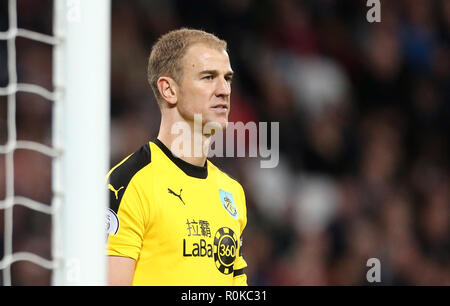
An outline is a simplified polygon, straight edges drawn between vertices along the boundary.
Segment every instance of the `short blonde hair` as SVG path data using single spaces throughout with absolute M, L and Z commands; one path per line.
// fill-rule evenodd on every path
M 162 76 L 167 76 L 173 78 L 177 83 L 181 82 L 183 75 L 183 69 L 181 61 L 189 47 L 195 44 L 200 43 L 204 44 L 213 48 L 226 51 L 227 47 L 227 43 L 210 33 L 201 30 L 182 28 L 181 29 L 170 31 L 159 38 L 157 42 L 153 46 L 149 58 L 147 75 L 148 81 L 160 106 L 163 101 L 160 93 L 157 87 L 157 81 Z

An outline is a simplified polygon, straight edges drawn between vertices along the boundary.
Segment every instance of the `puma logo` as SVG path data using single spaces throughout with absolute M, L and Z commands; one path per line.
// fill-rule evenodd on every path
M 177 194 L 169 188 L 168 189 L 169 194 L 172 194 L 180 199 L 185 206 L 185 203 L 181 197 L 182 188 L 181 190 L 180 188 L 180 192 L 181 193 Z
M 114 192 L 116 200 L 118 199 L 118 192 L 125 187 L 123 186 L 122 186 L 118 189 L 117 190 L 110 184 L 108 184 L 108 188 L 112 191 Z

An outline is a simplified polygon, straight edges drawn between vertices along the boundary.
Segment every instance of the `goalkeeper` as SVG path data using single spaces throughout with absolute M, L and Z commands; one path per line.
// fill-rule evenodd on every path
M 110 207 L 108 217 L 108 236 L 107 250 L 109 265 L 109 285 L 247 285 L 247 278 L 243 270 L 247 265 L 242 256 L 242 234 L 247 221 L 245 198 L 242 186 L 207 160 L 207 150 L 201 150 L 201 154 L 192 154 L 196 139 L 201 139 L 201 146 L 208 146 L 212 133 L 204 131 L 205 124 L 214 123 L 222 129 L 226 127 L 230 106 L 231 82 L 233 74 L 228 56 L 226 42 L 207 32 L 190 29 L 179 29 L 163 35 L 154 45 L 149 58 L 148 79 L 161 111 L 161 123 L 157 138 L 145 144 L 138 150 L 124 159 L 108 173 L 108 187 L 110 191 Z M 188 127 L 188 132 L 180 136 L 172 133 L 173 128 Z M 181 142 L 184 148 L 192 149 L 190 154 L 180 154 L 177 150 Z M 197 118 L 201 118 L 201 129 L 195 128 Z

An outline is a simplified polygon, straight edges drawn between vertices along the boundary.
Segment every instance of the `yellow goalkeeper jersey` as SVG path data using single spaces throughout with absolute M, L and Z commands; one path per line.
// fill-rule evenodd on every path
M 207 160 L 204 167 L 195 166 L 175 157 L 163 143 L 157 139 L 146 144 L 115 166 L 108 174 L 108 187 L 110 191 L 110 207 L 107 218 L 107 230 L 109 234 L 107 246 L 107 255 L 129 257 L 137 260 L 132 285 L 247 285 L 247 278 L 242 269 L 247 266 L 241 251 L 243 230 L 246 225 L 246 213 L 245 196 L 242 186 Z

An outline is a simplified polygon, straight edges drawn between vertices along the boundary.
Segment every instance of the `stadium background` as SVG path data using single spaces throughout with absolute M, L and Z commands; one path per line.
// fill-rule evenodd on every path
M 366 1 L 222 0 L 218 1 L 174 0 L 135 1 L 113 0 L 112 12 L 111 63 L 111 166 L 158 133 L 160 114 L 146 78 L 147 57 L 154 40 L 165 32 L 183 26 L 198 28 L 213 32 L 227 41 L 235 78 L 233 82 L 231 121 L 280 122 L 280 163 L 275 169 L 260 169 L 257 158 L 230 158 L 214 159 L 215 163 L 242 183 L 247 195 L 248 223 L 244 238 L 244 255 L 249 265 L 246 271 L 250 285 L 371 285 L 366 281 L 367 259 L 374 257 L 381 260 L 381 285 L 450 285 L 450 224 L 449 133 L 450 128 L 449 65 L 450 2 L 445 0 L 382 1 L 381 23 L 368 23 Z M 51 159 L 38 153 L 19 150 L 15 153 L 15 193 L 45 203 L 50 203 Z M 30 251 L 50 259 L 51 217 L 15 205 L 13 251 Z M 17 114 L 18 138 L 51 145 L 51 104 L 34 94 L 18 93 L 17 98 Z M 51 46 L 17 38 L 18 80 L 52 88 L 52 69 Z M 52 33 L 52 0 L 18 0 L 19 26 L 48 34 Z M 50 283 L 51 272 L 25 261 L 12 264 L 12 279 L 14 285 L 46 285 Z M 5 41 L 0 41 L 0 87 L 8 83 Z M 6 142 L 6 97 L 0 97 L 0 143 Z M 8 28 L 7 0 L 0 3 L 0 32 Z M 5 197 L 5 157 L 0 154 L 0 199 Z M 3 255 L 3 211 L 0 210 L 0 259 Z

